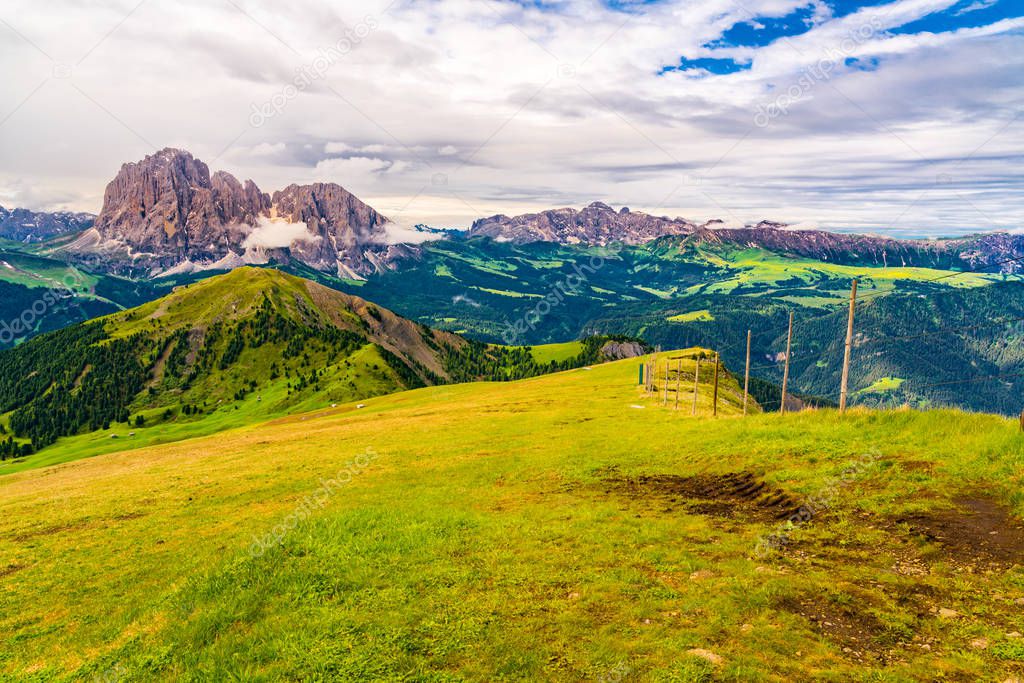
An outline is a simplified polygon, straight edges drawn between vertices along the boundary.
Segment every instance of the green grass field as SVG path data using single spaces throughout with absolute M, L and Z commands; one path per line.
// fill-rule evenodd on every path
M 584 349 L 583 343 L 579 341 L 572 341 L 563 343 L 540 345 L 531 348 L 531 352 L 535 361 L 542 364 L 546 364 L 552 362 L 562 362 L 578 356 Z
M 720 418 L 710 418 L 710 375 L 702 371 L 697 418 L 690 416 L 690 362 L 684 364 L 680 411 L 636 385 L 639 361 L 629 360 L 511 383 L 448 385 L 370 399 L 361 411 L 350 404 L 181 442 L 117 453 L 0 477 L 0 671 L 7 680 L 413 680 L 864 681 L 1005 680 L 1024 674 L 1024 576 L 1020 564 L 1024 489 L 1024 440 L 1013 420 L 954 412 L 812 412 L 739 416 L 740 391 L 732 377 L 722 377 Z M 783 521 L 792 505 L 814 513 L 787 528 Z

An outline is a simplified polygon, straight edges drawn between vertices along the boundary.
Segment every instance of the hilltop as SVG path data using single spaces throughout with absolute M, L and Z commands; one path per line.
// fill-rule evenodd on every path
M 504 384 L 478 383 L 430 387 L 287 418 L 198 440 L 114 454 L 0 478 L 0 552 L 5 590 L 0 596 L 1 670 L 10 677 L 81 678 L 115 675 L 132 680 L 204 679 L 637 680 L 1005 680 L 1024 672 L 1023 480 L 1024 440 L 1013 420 L 954 412 L 812 411 L 739 417 L 736 380 L 723 374 L 720 418 L 708 418 L 710 375 L 702 376 L 698 419 L 637 387 L 637 360 L 629 360 Z
M 0 355 L 0 459 L 47 449 L 29 460 L 32 466 L 123 448 L 118 440 L 130 439 L 133 446 L 186 438 L 292 413 L 428 385 L 460 381 L 524 377 L 601 360 L 606 339 L 585 340 L 558 357 L 535 356 L 533 349 L 490 346 L 413 322 L 363 299 L 272 269 L 240 268 L 230 273 L 176 288 L 172 293 L 144 305 L 37 337 Z

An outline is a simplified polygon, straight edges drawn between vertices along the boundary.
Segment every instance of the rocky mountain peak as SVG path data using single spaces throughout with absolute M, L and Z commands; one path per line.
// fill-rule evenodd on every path
M 696 226 L 681 218 L 658 217 L 640 212 L 634 212 L 625 207 L 618 211 L 603 202 L 594 201 L 582 209 L 564 208 L 513 217 L 498 215 L 476 221 L 470 229 L 469 236 L 486 236 L 499 240 L 523 243 L 543 241 L 574 245 L 607 245 L 617 241 L 627 244 L 640 244 L 668 235 L 686 235 L 692 233 Z
M 376 268 L 366 253 L 385 241 L 387 219 L 334 182 L 290 186 L 269 196 L 251 180 L 242 182 L 226 171 L 211 172 L 206 164 L 182 149 L 166 148 L 135 162 L 124 164 L 105 190 L 103 207 L 92 232 L 70 248 L 88 252 L 103 247 L 115 271 L 144 269 L 154 273 L 230 267 L 250 262 L 257 263 L 295 259 L 320 270 L 355 277 Z M 295 224 L 305 224 L 306 230 L 295 229 Z

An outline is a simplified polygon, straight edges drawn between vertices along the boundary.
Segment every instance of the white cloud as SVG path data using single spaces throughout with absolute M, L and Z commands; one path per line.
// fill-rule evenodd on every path
M 313 242 L 322 238 L 312 234 L 305 223 L 293 223 L 278 219 L 260 217 L 258 224 L 247 236 L 242 245 L 244 249 L 263 249 L 286 248 L 297 242 Z
M 244 14 L 230 3 L 145 3 L 129 15 L 134 3 L 8 0 L 3 18 L 47 54 L 11 34 L 0 45 L 9 117 L 0 127 L 0 185 L 37 188 L 16 198 L 31 209 L 59 205 L 98 212 L 105 185 L 122 164 L 166 145 L 183 146 L 213 166 L 256 181 L 265 191 L 316 180 L 338 182 L 386 214 L 397 205 L 404 221 L 466 226 L 474 217 L 588 203 L 594 199 L 699 220 L 716 217 L 735 223 L 775 220 L 887 231 L 941 233 L 1024 225 L 1024 196 L 1018 191 L 1024 124 L 1009 124 L 1024 103 L 1024 37 L 1021 19 L 943 34 L 895 35 L 888 30 L 955 4 L 954 0 L 894 0 L 835 19 L 819 1 L 811 31 L 764 47 L 730 49 L 722 53 L 751 63 L 750 70 L 696 79 L 683 72 L 657 73 L 680 59 L 714 54 L 703 46 L 739 20 L 788 14 L 807 0 L 673 0 L 632 4 L 630 17 L 597 0 L 568 0 L 539 7 L 510 0 L 438 0 L 420 3 L 345 0 L 247 1 Z M 878 26 L 848 56 L 879 61 L 868 71 L 842 65 L 764 130 L 752 126 L 757 106 L 778 96 L 859 27 Z M 317 80 L 258 128 L 249 126 L 252 107 L 270 101 L 326 48 L 347 48 Z M 46 55 L 68 68 L 69 78 L 55 78 L 55 65 Z M 115 30 L 83 60 L 82 55 L 114 26 Z M 953 182 L 935 183 L 941 173 Z

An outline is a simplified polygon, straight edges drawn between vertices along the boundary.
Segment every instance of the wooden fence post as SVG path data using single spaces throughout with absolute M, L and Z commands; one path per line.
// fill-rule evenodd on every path
M 663 406 L 667 406 L 667 401 L 669 389 L 670 375 L 670 359 L 666 357 L 665 364 L 666 362 L 665 375 L 665 384 L 663 390 Z
M 792 336 L 793 322 L 793 312 L 791 311 L 789 315 L 789 323 L 788 328 L 784 372 L 783 380 L 781 389 L 780 414 L 784 414 L 786 411 L 785 401 L 786 403 L 787 390 L 790 362 Z
M 716 351 L 715 356 L 714 387 L 713 392 L 713 416 L 717 416 L 718 400 L 719 375 L 720 361 L 720 355 Z
M 750 368 L 751 340 L 752 331 L 748 329 L 746 351 L 745 381 L 744 384 L 743 411 L 743 415 L 747 415 L 748 405 L 749 390 Z
M 677 370 L 675 394 L 675 402 L 674 409 L 678 412 L 679 406 L 681 385 L 682 367 L 682 360 L 681 358 L 677 360 Z
M 697 414 L 698 393 L 699 379 L 699 375 L 701 359 L 699 355 L 696 358 L 694 385 L 692 409 L 692 416 Z
M 844 359 L 841 378 L 841 383 L 839 413 L 844 413 L 846 409 L 848 388 L 849 369 L 854 330 L 854 319 L 856 300 L 857 284 L 857 280 L 853 278 L 852 282 L 848 318 L 848 322 L 844 353 Z

